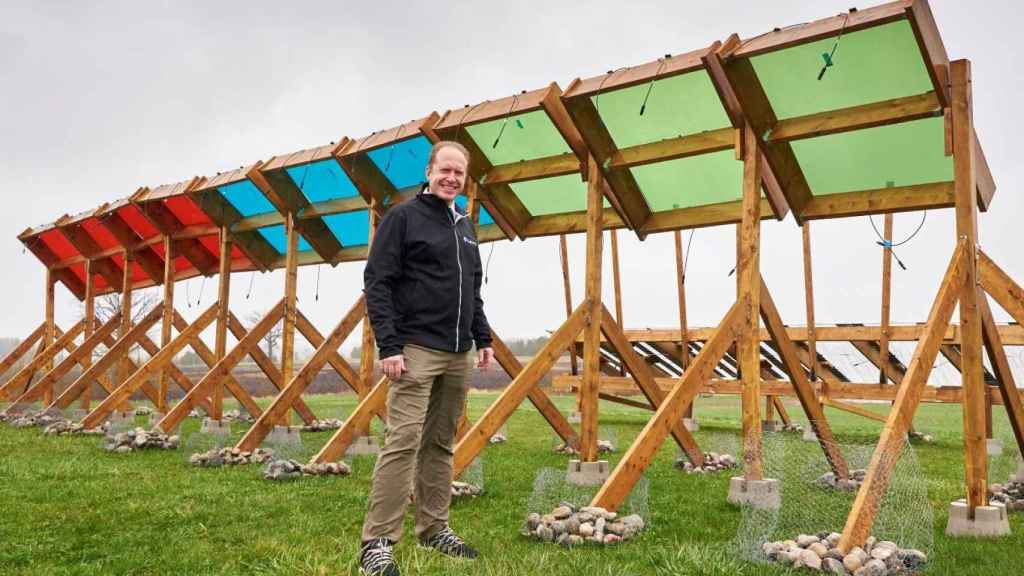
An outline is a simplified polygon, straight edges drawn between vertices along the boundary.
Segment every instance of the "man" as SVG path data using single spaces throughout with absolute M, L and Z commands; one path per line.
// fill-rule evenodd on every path
M 391 381 L 388 399 L 386 440 L 375 467 L 368 512 L 363 525 L 360 564 L 363 574 L 398 576 L 392 549 L 401 536 L 403 520 L 412 492 L 415 487 L 416 534 L 421 544 L 450 556 L 472 559 L 478 555 L 447 524 L 451 493 L 453 441 L 466 396 L 465 379 L 471 367 L 471 346 L 476 343 L 479 369 L 487 369 L 493 359 L 490 332 L 480 295 L 482 273 L 479 253 L 471 221 L 453 202 L 464 189 L 470 155 L 461 144 L 441 141 L 432 148 L 426 170 L 427 183 L 417 196 L 390 209 L 377 227 L 363 277 L 368 315 L 377 341 L 383 372 Z

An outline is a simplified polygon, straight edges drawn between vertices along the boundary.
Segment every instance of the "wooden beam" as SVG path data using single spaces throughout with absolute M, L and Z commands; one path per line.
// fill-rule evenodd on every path
M 772 128 L 766 139 L 768 143 L 788 142 L 905 122 L 938 116 L 942 116 L 942 108 L 934 92 L 927 92 L 922 94 L 818 113 L 778 121 Z
M 805 296 L 805 303 L 807 330 L 807 344 L 809 352 L 807 365 L 810 371 L 810 382 L 817 381 L 819 371 L 818 362 L 817 345 L 815 335 L 816 328 L 813 283 L 812 258 L 810 238 L 810 223 L 805 221 L 802 225 L 803 265 Z
M 679 365 L 685 372 L 690 357 L 687 324 L 685 281 L 686 263 L 682 246 L 681 231 L 674 230 L 677 295 L 677 308 L 679 319 L 680 332 L 679 355 L 678 359 Z
M 1024 324 L 1024 289 L 1019 285 L 989 257 L 983 252 L 979 251 L 978 257 L 979 275 L 980 282 L 985 291 L 1019 324 Z M 1000 330 L 1000 337 L 1005 341 L 1007 336 Z
M 745 318 L 743 330 L 736 341 L 740 372 L 744 385 L 744 393 L 742 397 L 742 425 L 744 464 L 744 477 L 748 480 L 760 480 L 763 476 L 761 420 L 759 403 L 760 369 L 760 342 L 759 303 L 763 290 L 760 278 L 760 210 L 761 166 L 758 156 L 758 137 L 749 126 L 743 129 L 743 219 L 738 227 L 736 272 L 737 284 L 737 299 Z
M 354 328 L 366 315 L 365 297 L 361 296 L 298 373 L 288 381 L 285 387 L 274 399 L 270 405 L 260 416 L 236 446 L 241 450 L 248 451 L 255 449 L 278 423 L 282 422 L 289 409 L 309 385 L 326 362 L 330 354 L 335 353 L 337 349 Z
M 41 350 L 22 368 L 0 387 L 0 399 L 8 399 L 13 397 L 16 390 L 29 382 L 31 377 L 39 370 L 52 361 L 60 351 L 67 347 L 69 343 L 73 342 L 84 329 L 85 323 L 84 319 L 74 324 L 68 331 L 54 340 L 50 345 L 43 347 L 45 340 L 45 327 L 43 339 L 40 343 Z
M 584 379 L 579 396 L 581 418 L 580 449 L 580 461 L 585 462 L 597 461 L 598 420 L 598 400 L 600 369 L 600 348 L 602 296 L 601 282 L 603 262 L 603 230 L 601 224 L 602 199 L 601 189 L 602 175 L 598 169 L 596 159 L 592 157 L 589 162 L 588 171 L 587 217 L 588 221 L 586 244 L 585 305 L 588 310 L 588 320 L 584 332 L 583 375 Z
M 217 314 L 215 331 L 214 362 L 219 361 L 225 356 L 227 344 L 228 320 L 230 308 L 230 291 L 232 243 L 227 226 L 222 226 L 219 235 L 219 242 L 218 301 Z M 224 390 L 223 381 L 219 380 L 214 385 L 211 396 L 213 411 L 209 418 L 218 421 L 223 418 L 223 404 Z
M 159 256 L 147 245 L 138 246 L 143 240 L 127 223 L 117 211 L 112 211 L 98 219 L 101 223 L 126 250 L 133 253 L 135 260 L 154 283 L 163 282 L 163 264 Z
M 593 499 L 591 505 L 615 511 L 625 499 L 669 433 L 672 425 L 679 421 L 687 405 L 692 402 L 702 383 L 709 378 L 720 358 L 743 331 L 744 309 L 737 303 L 730 308 L 715 334 L 702 349 L 688 369 L 666 396 L 652 418 L 647 423 Z
M 492 167 L 482 178 L 481 184 L 489 186 L 500 184 L 509 184 L 532 180 L 581 173 L 580 161 L 574 153 L 566 153 L 560 155 L 516 162 Z
M 889 246 L 884 246 L 882 251 L 883 255 L 882 272 L 881 320 L 879 330 L 879 338 L 878 342 L 880 359 L 885 359 L 880 365 L 879 384 L 885 384 L 888 379 L 888 368 L 890 364 L 889 342 L 891 295 L 892 251 Z M 890 212 L 884 215 L 884 241 L 891 246 L 893 235 L 893 217 Z
M 861 191 L 830 194 L 818 194 L 807 201 L 801 214 L 802 220 L 811 220 L 857 216 L 884 213 L 891 213 L 948 208 L 954 206 L 954 182 L 937 182 L 933 183 Z
M 983 330 L 984 344 L 990 363 L 993 368 L 1010 424 L 1015 436 L 1020 454 L 1024 454 L 1024 406 L 1011 369 L 990 309 L 988 301 L 983 292 L 978 295 L 978 301 Z
M 20 342 L 0 360 L 0 377 L 12 367 L 38 342 L 42 339 L 47 327 L 44 321 L 24 339 Z
M 888 420 L 886 416 L 859 406 L 830 398 L 826 396 L 821 399 L 824 405 L 860 416 L 866 418 L 884 423 Z
M 308 242 L 313 249 L 327 262 L 332 262 L 342 247 L 336 236 L 331 232 L 324 221 L 319 218 L 300 220 L 293 215 L 309 206 L 309 202 L 301 190 L 284 169 L 263 171 L 255 166 L 247 175 L 250 180 L 278 210 L 287 219 L 291 216 L 293 226 Z
M 347 361 L 336 352 L 329 355 L 327 362 L 351 389 L 361 396 L 365 391 L 357 373 Z M 301 311 L 296 308 L 296 329 L 314 349 L 319 348 L 326 339 L 305 316 Z
M 562 326 L 552 334 L 548 341 L 488 408 L 461 440 L 456 444 L 453 472 L 455 478 L 474 460 L 489 440 L 498 430 L 548 371 L 567 346 L 586 325 L 591 307 L 585 302 L 580 304 Z
M 856 325 L 838 325 L 836 326 L 817 326 L 815 332 L 817 342 L 844 342 L 853 340 L 874 341 L 877 337 L 877 328 L 872 326 Z M 658 329 L 639 329 L 623 330 L 626 337 L 632 342 L 667 342 L 674 343 L 680 341 L 680 331 L 675 328 L 662 328 Z M 1009 293 L 998 293 L 1003 289 L 1003 285 L 992 279 L 985 280 L 986 273 L 985 258 L 981 253 L 979 259 L 982 283 L 991 294 L 985 281 L 997 283 L 993 288 L 999 295 L 993 295 L 999 304 L 1010 312 L 1009 306 L 1017 311 L 1024 319 L 1024 305 L 1013 300 Z M 920 340 L 925 331 L 923 324 L 892 325 L 890 342 L 907 342 Z M 1024 326 L 1017 324 L 998 324 L 997 328 L 1006 346 L 1024 346 Z M 707 327 L 689 327 L 687 334 L 692 343 L 707 341 L 716 329 Z M 786 328 L 789 338 L 797 342 L 805 342 L 809 339 L 806 327 L 791 326 Z M 943 338 L 946 343 L 958 344 L 960 340 L 959 325 L 953 324 L 947 328 Z M 771 338 L 766 330 L 762 329 L 760 337 L 763 342 Z
M 174 302 L 175 270 L 174 262 L 176 255 L 173 243 L 169 236 L 163 236 L 164 256 L 164 266 L 163 299 L 162 303 L 163 309 L 160 344 L 161 348 L 168 346 L 172 339 Z M 170 371 L 166 367 L 160 372 L 159 385 L 160 402 L 155 409 L 160 414 L 166 414 L 168 407 L 168 400 Z
M 562 273 L 564 301 L 567 319 L 572 314 L 573 308 L 570 278 L 569 271 L 569 264 L 566 236 L 562 233 L 559 237 L 559 247 L 560 261 Z M 570 358 L 571 374 L 578 374 L 578 367 L 576 349 L 575 344 L 571 344 L 568 348 Z
M 286 250 L 285 279 L 285 313 L 283 319 L 281 357 L 281 369 L 283 381 L 287 383 L 291 382 L 294 374 L 294 352 L 297 298 L 297 271 L 298 237 L 297 223 L 293 213 L 289 212 L 286 215 L 286 233 L 287 237 Z M 287 410 L 283 415 L 282 425 L 289 425 Z
M 655 382 L 649 367 L 645 361 L 639 357 L 630 344 L 624 337 L 618 324 L 611 316 L 607 309 L 601 306 L 600 326 L 603 333 L 620 357 L 651 406 L 657 409 L 664 400 L 664 395 Z M 670 423 L 670 431 L 679 446 L 695 466 L 702 466 L 704 462 L 703 453 L 692 435 L 683 425 L 681 419 Z
M 862 545 L 869 535 L 883 497 L 887 490 L 892 473 L 905 444 L 906 433 L 912 425 L 914 413 L 920 401 L 948 324 L 962 291 L 966 276 L 966 251 L 973 249 L 962 239 L 958 244 L 934 301 L 921 339 L 916 348 L 906 375 L 898 389 L 897 395 L 870 462 L 865 479 L 858 492 L 842 533 L 839 548 L 847 553 L 855 546 Z

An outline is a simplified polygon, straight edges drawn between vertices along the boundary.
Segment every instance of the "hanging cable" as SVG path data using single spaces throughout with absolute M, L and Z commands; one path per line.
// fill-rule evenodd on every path
M 894 248 L 904 245 L 914 238 L 921 230 L 926 220 L 927 211 L 924 211 L 920 222 L 916 229 L 905 239 L 897 243 L 895 243 L 890 240 L 885 239 L 877 227 L 873 219 L 873 215 L 869 215 L 869 221 L 878 239 L 875 243 L 883 248 L 889 250 L 896 262 L 905 272 L 908 268 L 896 254 Z
M 489 277 L 489 268 L 494 251 L 497 242 L 491 242 L 491 249 L 489 253 L 485 267 L 484 276 L 484 283 L 487 284 Z
M 201 305 L 202 297 L 205 286 L 206 280 L 206 276 L 203 276 L 201 281 L 200 290 L 197 298 L 196 305 L 197 309 Z
M 390 168 L 396 147 L 397 140 L 401 137 L 401 135 L 404 125 L 400 125 L 396 133 L 395 140 L 391 145 L 388 158 L 384 169 L 385 175 L 386 175 Z
M 846 13 L 842 26 L 834 44 L 830 52 L 822 54 L 824 64 L 817 77 L 818 81 L 822 80 L 828 68 L 832 67 L 834 63 L 834 57 L 848 22 L 849 16 L 850 13 Z
M 317 272 L 315 288 L 315 296 L 314 298 L 315 302 L 319 302 L 319 292 L 321 272 L 322 264 L 317 264 Z
M 190 289 L 190 282 L 186 280 L 185 284 L 186 294 L 186 307 L 190 309 L 192 305 L 191 306 Z
M 657 78 L 667 61 L 672 56 L 666 54 L 664 58 L 659 59 L 659 65 L 647 88 L 639 113 L 639 117 L 644 115 L 647 103 Z
M 688 267 L 690 255 L 690 250 L 692 243 L 693 238 L 696 228 L 691 229 L 690 235 L 688 239 L 687 246 L 684 258 L 683 271 L 683 281 L 685 282 L 686 275 L 686 271 Z
M 514 109 L 518 99 L 518 94 L 513 95 L 512 102 L 505 116 L 501 125 L 497 136 L 492 146 L 492 149 L 496 149 L 502 137 L 506 127 L 508 121 Z
M 620 67 L 620 68 L 608 71 L 606 75 L 602 79 L 596 91 L 594 99 L 595 108 L 596 112 L 600 113 L 600 96 L 602 92 L 603 87 L 605 83 L 611 76 L 620 71 L 629 69 L 629 67 Z
M 250 281 L 248 289 L 245 298 L 247 300 L 249 300 L 253 290 L 254 285 L 255 271 L 252 271 L 250 277 Z

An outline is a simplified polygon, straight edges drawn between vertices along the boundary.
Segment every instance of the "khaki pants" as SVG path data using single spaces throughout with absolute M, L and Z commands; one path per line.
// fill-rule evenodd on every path
M 362 541 L 385 536 L 396 543 L 401 538 L 404 516 L 410 500 L 410 493 L 415 489 L 416 516 L 415 531 L 419 538 L 428 538 L 447 524 L 451 494 L 453 443 L 466 395 L 466 377 L 472 365 L 472 353 L 450 353 L 407 344 L 403 351 L 406 371 L 398 381 L 391 384 L 388 397 L 387 426 L 385 444 L 376 463 L 369 500 L 369 506 L 362 533 Z

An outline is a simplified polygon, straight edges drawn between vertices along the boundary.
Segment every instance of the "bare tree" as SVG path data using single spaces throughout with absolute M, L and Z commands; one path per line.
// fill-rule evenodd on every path
M 275 353 L 282 334 L 282 322 L 278 321 L 263 337 L 262 340 L 264 344 L 266 354 L 272 361 L 276 361 Z M 251 313 L 246 317 L 251 329 L 255 325 L 265 316 L 260 312 L 256 311 Z
M 131 321 L 134 326 L 157 306 L 162 305 L 162 299 L 154 292 L 142 290 L 133 292 L 131 306 Z M 95 317 L 100 326 L 122 312 L 122 303 L 121 294 L 111 293 L 96 297 L 94 301 Z M 137 343 L 129 352 L 138 362 L 141 348 Z M 80 306 L 80 317 L 85 318 L 85 307 L 83 302 Z M 103 352 L 98 349 L 93 352 L 94 357 L 101 356 Z

